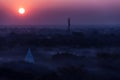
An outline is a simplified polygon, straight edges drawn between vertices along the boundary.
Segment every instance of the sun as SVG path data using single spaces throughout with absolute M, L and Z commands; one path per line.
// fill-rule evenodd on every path
M 20 13 L 18 14 L 24 14 L 25 13 L 25 9 L 23 8 L 19 8 L 18 12 Z

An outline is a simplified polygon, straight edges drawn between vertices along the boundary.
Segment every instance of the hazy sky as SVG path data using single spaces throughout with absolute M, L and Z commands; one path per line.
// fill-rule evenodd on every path
M 59 24 L 63 25 L 67 23 L 66 22 L 67 17 L 71 17 L 72 21 L 72 24 L 76 25 L 81 24 L 95 24 L 99 23 L 106 24 L 112 24 L 119 23 L 120 19 L 120 0 L 0 0 L 0 24 L 22 24 L 36 24 L 51 25 L 55 25 Z M 18 12 L 18 10 L 21 6 L 22 7 L 26 9 L 26 13 L 24 15 L 20 15 Z

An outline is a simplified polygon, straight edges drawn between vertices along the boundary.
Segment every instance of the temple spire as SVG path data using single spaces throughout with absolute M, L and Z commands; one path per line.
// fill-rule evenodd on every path
M 70 31 L 71 27 L 70 29 L 71 25 L 71 20 L 72 19 L 68 18 L 68 32 L 70 32 Z

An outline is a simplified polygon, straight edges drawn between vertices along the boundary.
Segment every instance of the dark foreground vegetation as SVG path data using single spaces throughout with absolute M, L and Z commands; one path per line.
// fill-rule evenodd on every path
M 31 28 L 27 29 L 23 28 L 11 28 L 9 29 L 5 28 L 1 28 L 0 31 L 0 51 L 6 52 L 6 54 L 2 53 L 0 55 L 1 56 L 0 61 L 0 80 L 120 80 L 120 52 L 118 51 L 113 50 L 113 52 L 101 51 L 96 52 L 94 55 L 90 54 L 92 56 L 84 55 L 80 55 L 82 53 L 78 53 L 79 55 L 73 53 L 71 52 L 61 52 L 58 50 L 56 54 L 52 54 L 49 58 L 46 54 L 46 56 L 45 56 L 41 54 L 32 54 L 38 59 L 34 59 L 37 63 L 32 64 L 27 62 L 14 60 L 15 61 L 2 62 L 1 58 L 5 55 L 7 55 L 7 60 L 10 56 L 14 57 L 15 58 L 14 56 L 24 55 L 25 57 L 24 53 L 22 53 L 21 49 L 17 49 L 15 54 L 11 55 L 13 51 L 9 52 L 10 49 L 16 49 L 16 47 L 21 48 L 23 48 L 27 46 L 27 48 L 31 47 L 31 46 L 35 48 L 42 47 L 53 47 L 53 48 L 61 46 L 62 47 L 66 46 L 72 48 L 78 49 L 91 48 L 91 47 L 96 48 L 100 48 L 111 47 L 115 48 L 116 47 L 120 47 L 120 28 L 114 29 L 116 28 L 101 28 L 103 29 L 90 28 L 88 31 L 88 28 L 77 31 L 66 32 L 65 30 L 51 29 L 39 29 Z M 46 57 L 47 56 L 47 60 L 43 58 Z M 38 63 L 37 60 L 41 60 Z
M 50 57 L 55 60 L 52 63 L 55 61 L 55 65 L 57 61 L 58 63 L 58 64 L 62 65 L 63 61 L 63 57 L 67 59 L 65 60 L 69 59 L 78 61 L 80 63 L 76 65 L 73 65 L 72 63 L 68 65 L 59 66 L 56 67 L 57 68 L 52 69 L 48 66 L 38 64 L 34 64 L 22 61 L 16 62 L 15 61 L 13 62 L 2 63 L 0 66 L 0 80 L 120 80 L 120 75 L 119 77 L 120 71 L 120 61 L 119 57 L 120 55 L 118 54 L 99 53 L 96 54 L 96 57 L 88 57 L 80 58 L 82 57 L 80 56 L 76 56 L 77 57 L 79 57 L 80 59 L 75 59 L 75 57 L 75 55 L 72 55 L 68 53 L 62 53 L 60 54 L 56 54 Z M 94 61 L 97 61 L 95 64 Z M 52 66 L 55 67 L 53 64 Z M 59 57 L 60 57 L 62 58 L 58 58 Z M 66 64 L 68 63 L 67 61 Z M 59 59 L 59 61 L 57 60 Z M 61 63 L 60 61 L 61 59 Z M 88 62 L 90 63 L 87 63 Z M 91 66 L 93 67 L 90 67 Z

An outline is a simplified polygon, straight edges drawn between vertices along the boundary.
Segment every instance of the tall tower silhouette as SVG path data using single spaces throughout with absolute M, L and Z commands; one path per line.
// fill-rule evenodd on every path
M 68 27 L 67 31 L 70 32 L 71 30 L 71 19 L 69 17 L 67 21 L 68 23 Z
M 27 54 L 25 58 L 25 62 L 34 63 L 35 63 L 34 59 L 31 52 L 30 48 L 29 47 Z

